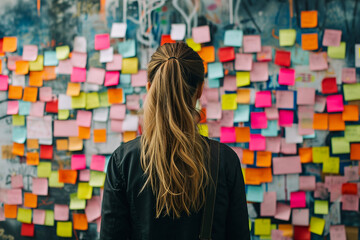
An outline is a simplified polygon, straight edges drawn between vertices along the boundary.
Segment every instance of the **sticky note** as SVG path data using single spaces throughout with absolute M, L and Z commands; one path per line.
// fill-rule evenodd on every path
M 50 210 L 45 210 L 45 221 L 44 225 L 47 226 L 54 226 L 54 211 Z
M 271 233 L 271 219 L 267 218 L 257 218 L 256 220 L 255 218 L 255 223 L 254 227 L 255 231 L 255 235 L 270 235 Z
M 285 221 L 289 221 L 291 212 L 291 209 L 289 205 L 278 202 L 276 205 L 276 212 L 274 218 L 277 219 Z
M 30 193 L 24 193 L 24 206 L 27 207 L 32 208 L 36 208 L 37 206 L 37 195 Z
M 224 45 L 227 46 L 240 47 L 242 46 L 243 36 L 243 31 L 241 30 L 226 30 L 224 36 Z
M 282 68 L 279 70 L 278 83 L 281 85 L 294 85 L 295 83 L 295 71 L 294 69 Z
M 224 78 L 224 82 L 223 87 L 225 91 L 236 91 L 237 89 L 237 83 L 236 76 L 232 75 L 226 75 Z
M 44 80 L 55 80 L 57 75 L 56 74 L 56 67 L 54 66 L 46 66 L 43 68 L 44 72 Z
M 87 75 L 87 82 L 90 83 L 101 85 L 103 84 L 105 77 L 105 70 L 101 68 L 97 68 L 91 67 Z
M 344 97 L 345 101 L 360 100 L 360 95 L 358 94 L 360 90 L 360 83 L 355 83 L 357 84 L 345 84 L 343 85 Z
M 325 46 L 339 46 L 341 41 L 342 31 L 340 30 L 329 29 L 325 29 L 324 32 L 323 40 L 322 45 Z
M 345 58 L 346 50 L 346 42 L 341 42 L 339 46 L 329 46 L 327 51 L 328 55 L 330 58 L 339 59 L 343 59 Z
M 64 60 L 68 58 L 69 57 L 70 49 L 68 45 L 64 45 L 66 46 L 60 46 L 56 47 L 56 56 L 58 60 Z
M 57 171 L 52 171 L 49 178 L 49 186 L 53 188 L 60 188 L 64 186 L 64 183 L 60 183 L 59 180 L 59 172 Z
M 90 176 L 89 185 L 93 187 L 102 187 L 104 186 L 106 174 L 104 172 L 94 171 L 90 171 Z M 136 136 L 136 131 L 135 133 L 135 138 Z M 125 137 L 124 138 L 125 140 Z
M 96 196 L 93 197 L 93 198 L 87 201 L 87 205 L 85 209 L 85 211 L 86 217 L 88 222 L 92 222 L 93 221 L 101 216 L 100 197 Z
M 345 137 L 333 137 L 331 138 L 332 154 L 343 154 L 350 153 L 350 144 Z
M 292 110 L 279 110 L 279 122 L 278 120 L 279 126 L 288 127 L 292 126 L 293 125 L 294 113 Z
M 276 91 L 276 107 L 279 108 L 283 108 L 292 109 L 294 106 L 294 92 L 292 91 Z
M 266 62 L 253 62 L 253 67 L 251 71 L 250 72 L 250 78 L 251 82 L 260 82 L 267 81 L 269 77 L 268 70 L 268 63 Z
M 314 203 L 314 213 L 317 214 L 328 214 L 329 210 L 329 206 L 328 203 L 330 203 L 326 200 L 315 200 Z
M 301 34 L 301 41 L 302 49 L 305 50 L 317 50 L 318 48 L 318 33 L 305 33 Z
M 33 212 L 33 224 L 42 225 L 44 225 L 45 221 L 45 210 L 39 209 L 34 209 Z
M 221 47 L 218 49 L 218 53 L 219 61 L 222 62 L 229 62 L 234 60 L 235 58 L 235 54 L 234 47 Z
M 73 219 L 74 229 L 77 230 L 84 230 L 82 231 L 88 230 L 88 222 L 85 214 L 81 213 L 74 213 L 73 215 Z
M 34 224 L 32 224 L 22 223 L 21 226 L 21 230 L 20 234 L 21 236 L 30 237 L 34 237 Z
M 94 143 L 101 143 L 106 142 L 106 129 L 94 129 L 93 136 L 94 134 Z
M 258 62 L 268 62 L 272 60 L 272 47 L 270 46 L 262 46 L 261 51 L 256 54 L 256 58 Z
M 354 105 L 345 105 L 344 108 L 344 110 L 342 114 L 342 119 L 345 121 L 359 121 L 359 110 L 358 106 Z
M 72 96 L 71 99 L 71 108 L 77 109 L 81 108 L 85 108 L 86 106 L 86 93 L 82 92 L 79 92 L 81 93 L 77 96 Z
M 248 105 L 243 105 L 239 104 L 238 103 L 237 108 L 234 112 L 234 122 L 249 122 L 250 118 L 250 106 Z M 239 98 L 239 96 L 238 95 L 237 98 L 237 102 Z
M 237 106 L 236 100 L 237 96 L 236 94 L 224 94 L 221 96 L 222 108 L 224 110 L 236 110 Z
M 10 37 L 5 37 L 3 38 L 2 51 L 5 52 L 15 52 L 17 49 L 17 37 L 8 36 Z
M 17 217 L 17 212 L 18 206 L 16 205 L 12 205 L 4 204 L 4 212 L 5 218 L 14 219 L 18 218 Z
M 256 129 L 262 129 L 267 128 L 267 120 L 265 112 L 251 112 L 250 114 L 251 124 L 251 128 Z
M 297 99 L 296 101 L 297 105 L 314 105 L 315 103 L 315 90 L 314 88 L 306 87 L 299 87 L 297 91 Z
M 291 192 L 290 195 L 290 207 L 293 208 L 301 208 L 306 207 L 306 193 L 304 191 L 300 191 L 298 192 Z
M 323 172 L 326 173 L 335 173 L 333 174 L 339 173 L 340 161 L 341 160 L 337 157 L 330 157 L 328 158 L 323 160 Z
M 327 54 L 326 52 L 319 52 L 317 53 L 310 53 L 309 58 L 309 66 L 310 70 L 315 71 L 320 71 L 328 69 L 328 65 Z
M 327 161 L 329 157 L 329 147 L 325 146 L 321 147 L 313 147 L 312 150 L 312 154 L 313 162 L 316 163 L 323 163 L 323 161 Z
M 24 223 L 28 223 L 29 225 L 32 221 L 32 211 L 31 209 L 19 208 L 18 207 L 17 221 Z
M 251 71 L 252 69 L 253 62 L 253 58 L 252 54 L 246 54 L 239 53 L 235 54 L 235 70 L 246 71 Z
M 14 115 L 18 114 L 19 110 L 19 102 L 17 101 L 8 101 L 7 106 L 7 110 L 6 114 L 9 115 Z
M 38 88 L 34 87 L 25 87 L 24 91 L 23 100 L 23 101 L 36 102 L 38 93 Z
M 0 91 L 7 91 L 8 89 L 8 76 L 6 75 L 0 75 Z
M 54 219 L 57 221 L 68 221 L 69 219 L 69 206 L 65 204 L 54 204 Z
M 21 175 L 15 175 L 11 176 L 11 188 L 23 188 L 23 176 Z
M 341 78 L 343 83 L 356 83 L 356 69 L 354 68 L 344 68 L 342 69 Z
M 301 11 L 301 28 L 315 28 L 317 26 L 318 22 L 318 12 L 313 10 L 314 11 Z
M 105 163 L 106 159 L 105 156 L 99 155 L 93 155 L 92 158 L 90 168 L 92 170 L 100 171 L 104 171 Z
M 138 71 L 138 58 L 134 57 L 132 58 L 124 58 L 122 64 L 122 74 L 136 74 Z
M 263 187 L 261 185 L 257 186 L 252 185 L 248 185 L 247 188 L 247 201 L 254 202 L 263 202 Z
M 96 34 L 94 44 L 95 44 L 94 49 L 97 50 L 101 50 L 106 49 L 110 47 L 110 38 L 109 34 Z
M 247 149 L 243 149 L 242 154 L 243 152 L 242 156 L 241 161 L 243 164 L 247 164 L 252 165 L 254 164 L 254 151 L 252 151 Z M 249 133 L 249 139 L 250 139 L 250 131 Z M 248 140 L 246 141 L 248 142 L 251 140 Z
M 272 103 L 271 96 L 271 91 L 258 91 L 257 93 L 256 91 L 255 102 L 255 107 L 259 108 L 266 107 L 271 107 Z
M 233 127 L 221 127 L 220 140 L 220 142 L 227 143 L 232 143 L 236 142 L 236 135 L 235 128 Z
M 309 210 L 308 208 L 304 208 L 302 209 L 292 209 L 292 224 L 298 226 L 309 226 Z
M 23 49 L 22 59 L 26 61 L 35 61 L 37 59 L 38 53 L 38 47 L 35 45 L 25 45 L 24 44 Z
M 47 178 L 50 177 L 51 173 L 51 164 L 52 166 L 51 162 L 40 162 L 37 167 L 37 177 L 43 178 Z
M 266 149 L 266 142 L 265 137 L 264 137 L 260 134 L 250 134 L 250 138 L 249 149 L 255 151 L 262 151 Z
M 86 68 L 87 59 L 87 55 L 86 53 L 78 52 L 72 52 L 71 61 L 72 67 L 82 68 Z
M 268 116 L 266 113 L 268 120 L 268 127 L 264 129 L 261 129 L 261 135 L 265 136 L 266 137 L 274 137 L 278 136 L 278 121 L 276 120 L 269 120 Z
M 113 57 L 114 53 L 113 47 L 110 47 L 110 48 L 102 50 L 100 50 L 100 57 L 99 59 L 100 63 L 106 63 L 111 62 L 113 61 Z
M 249 53 L 260 52 L 261 50 L 261 39 L 260 35 L 246 35 L 244 36 L 243 37 L 243 49 L 244 53 Z
M 334 239 L 345 240 L 347 239 L 345 228 L 345 226 L 343 225 L 333 225 L 331 226 L 330 227 L 330 239 Z
M 325 220 L 321 218 L 315 217 L 311 217 L 310 222 L 310 232 L 311 232 L 318 235 L 322 235 L 323 233 L 324 228 L 325 224 Z
M 260 205 L 260 215 L 263 216 L 274 216 L 276 212 L 276 192 L 265 192 L 264 195 L 264 200 Z
M 44 51 L 44 66 L 57 66 L 59 62 L 58 61 L 57 57 L 56 56 L 56 51 Z
M 79 170 L 87 168 L 86 167 L 86 158 L 84 154 L 73 154 L 71 157 L 71 169 L 75 170 Z
M 121 55 L 119 54 L 113 54 L 113 60 L 111 62 L 107 62 L 106 65 L 106 70 L 111 71 L 120 71 L 122 68 L 122 59 L 123 59 Z M 100 68 L 99 68 L 99 70 L 104 70 Z M 89 80 L 90 79 L 86 80 L 89 81 Z
M 69 114 L 69 110 L 65 110 L 59 109 L 58 112 L 58 120 L 64 120 L 68 119 L 70 112 Z
M 57 236 L 62 237 L 72 237 L 72 222 L 57 222 L 57 226 L 56 231 Z
M 218 62 L 214 62 L 216 63 L 209 63 L 208 66 L 208 78 L 214 79 L 215 78 L 222 78 L 224 75 L 223 67 L 222 63 Z
M 199 55 L 204 61 L 208 63 L 216 61 L 215 60 L 215 50 L 214 46 L 205 46 L 207 47 L 202 47 L 200 51 L 198 53 Z
M 289 67 L 291 64 L 291 53 L 290 51 L 276 50 L 275 55 L 275 61 L 274 59 L 275 64 L 280 65 L 278 66 L 282 66 Z
M 316 184 L 315 183 L 315 176 L 300 176 L 299 179 L 299 190 L 306 191 L 314 191 L 315 189 Z M 311 148 L 310 149 L 311 151 Z
M 195 41 L 191 38 L 187 38 L 186 41 L 187 45 L 193 49 L 193 50 L 197 52 L 201 50 L 201 44 L 199 43 L 193 42 Z
M 21 99 L 23 94 L 23 88 L 21 86 L 17 86 L 9 85 L 8 96 L 9 99 Z
M 30 71 L 29 82 L 29 86 L 39 87 L 43 86 L 43 84 L 44 72 L 42 71 L 35 71 L 37 72 L 32 71 L 31 73 Z
M 294 29 L 280 29 L 279 32 L 279 45 L 282 46 L 293 46 L 295 44 L 296 36 L 296 30 Z
M 126 23 L 114 22 L 112 24 L 111 32 L 110 34 L 111 38 L 124 38 L 126 34 L 127 26 L 127 24 Z
M 72 71 L 71 78 L 70 77 L 71 82 L 85 82 L 86 80 L 86 69 L 84 68 L 73 67 Z
M 85 209 L 86 201 L 85 199 L 78 199 L 77 194 L 78 193 L 71 193 L 70 196 L 70 202 L 69 209 L 72 210 L 76 210 Z
M 340 94 L 336 94 L 338 95 L 333 95 L 327 96 L 327 111 L 330 112 L 342 112 L 344 109 L 343 100 L 343 96 Z
M 208 25 L 202 25 L 204 26 L 200 26 L 192 28 L 192 38 L 195 43 L 203 43 L 210 42 L 211 40 L 210 33 L 210 29 Z
M 79 184 L 78 182 L 77 198 L 80 199 L 91 199 L 92 197 L 92 195 L 93 187 L 88 184 L 90 183 L 84 182 L 80 182 Z
M 136 43 L 134 39 L 131 39 L 121 42 L 118 43 L 118 53 L 121 54 L 122 57 L 125 58 L 135 57 L 136 55 Z
M 110 88 L 112 89 L 108 89 L 108 102 L 112 104 L 116 104 L 124 102 L 123 101 L 123 92 L 122 88 Z
M 16 61 L 16 68 L 15 73 L 19 75 L 24 75 L 28 74 L 29 70 L 29 62 L 27 61 Z
M 241 87 L 250 85 L 250 72 L 236 72 L 236 83 L 237 87 Z
M 42 196 L 47 196 L 48 194 L 48 179 L 46 178 L 33 178 L 33 188 L 32 190 L 33 194 L 39 195 Z

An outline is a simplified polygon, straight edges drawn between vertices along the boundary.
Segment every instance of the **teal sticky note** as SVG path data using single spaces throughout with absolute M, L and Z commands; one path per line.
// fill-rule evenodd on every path
M 304 50 L 301 48 L 297 47 L 293 47 L 290 49 L 291 55 L 291 60 L 292 64 L 301 65 L 309 65 L 309 51 Z
M 208 77 L 209 79 L 220 78 L 224 77 L 224 75 L 223 66 L 221 62 L 215 62 L 213 63 L 208 63 Z
M 242 45 L 243 35 L 243 31 L 241 30 L 228 30 L 225 32 L 224 41 L 224 45 L 226 46 L 241 47 Z
M 218 79 L 208 79 L 208 87 L 211 88 L 219 88 L 220 86 L 220 80 Z
M 236 110 L 234 110 L 234 122 L 249 122 L 250 110 L 250 106 L 248 105 L 244 105 L 238 104 Z
M 44 54 L 44 66 L 57 66 L 59 62 L 57 58 L 56 51 L 45 51 Z
M 19 104 L 19 115 L 29 115 L 31 106 L 31 102 L 29 102 L 21 101 L 20 99 Z
M 121 86 L 120 84 L 120 86 L 123 90 L 123 94 L 130 94 L 134 93 L 134 88 L 131 86 Z M 122 98 L 124 99 L 124 103 L 126 102 L 126 98 Z
M 316 136 L 316 132 L 312 133 L 314 134 L 307 135 L 303 135 L 303 139 L 314 139 Z
M 25 126 L 14 126 L 12 129 L 12 138 L 13 142 L 20 143 L 25 143 L 26 139 L 26 137 L 27 131 Z
M 136 43 L 134 39 L 133 39 L 122 42 L 119 42 L 118 45 L 118 53 L 120 53 L 121 54 L 123 58 L 128 58 L 137 56 L 136 55 Z
M 120 74 L 120 84 L 128 85 L 131 84 L 131 74 Z
M 261 129 L 261 135 L 267 137 L 274 137 L 278 136 L 278 121 L 276 120 L 268 120 L 268 127 L 265 129 Z
M 254 202 L 263 202 L 263 189 L 262 185 L 256 186 L 258 185 L 248 185 L 247 188 L 247 201 Z

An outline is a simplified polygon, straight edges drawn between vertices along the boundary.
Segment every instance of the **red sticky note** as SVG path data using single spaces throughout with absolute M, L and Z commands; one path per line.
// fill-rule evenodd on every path
M 95 37 L 95 50 L 99 50 L 108 49 L 110 46 L 110 38 L 109 34 L 96 34 Z
M 267 122 L 266 113 L 264 112 L 252 112 L 250 113 L 251 121 L 251 128 L 254 129 L 263 129 L 267 128 Z
M 51 145 L 40 145 L 40 159 L 52 159 L 53 157 L 53 146 Z
M 294 226 L 293 234 L 294 240 L 310 240 L 311 238 L 311 233 L 308 226 Z
M 278 66 L 282 66 L 289 67 L 291 64 L 291 52 L 289 51 L 285 51 L 277 50 L 275 54 L 275 64 L 280 65 Z
M 306 207 L 306 193 L 304 191 L 300 191 L 298 192 L 291 192 L 290 197 L 290 207 L 293 208 L 302 208 Z
M 86 158 L 85 154 L 73 154 L 71 158 L 71 169 L 75 170 L 79 170 L 87 168 L 86 167 Z
M 54 100 L 54 101 L 47 102 L 46 104 L 45 111 L 51 113 L 58 113 L 58 100 Z
M 21 236 L 32 237 L 34 237 L 34 224 L 32 224 L 22 223 L 21 230 Z
M 294 85 L 295 83 L 295 70 L 293 69 L 281 68 L 279 72 L 278 83 L 281 85 Z
M 235 127 L 221 127 L 220 140 L 220 142 L 225 143 L 235 143 L 236 141 L 236 136 Z
M 343 99 L 343 95 L 341 94 L 336 94 L 338 95 L 333 95 L 327 96 L 327 111 L 330 112 L 342 112 L 344 110 Z
M 279 110 L 279 123 L 278 121 L 279 126 L 286 127 L 292 126 L 293 122 L 294 115 L 292 110 Z
M 71 82 L 85 82 L 86 80 L 86 68 L 83 68 L 73 67 L 71 77 Z
M 235 58 L 235 54 L 234 47 L 220 47 L 218 51 L 219 61 L 222 62 L 226 62 L 233 61 Z
M 260 134 L 250 134 L 250 138 L 249 149 L 253 151 L 264 151 L 266 148 L 266 141 L 265 137 L 264 137 Z
M 257 93 L 256 91 L 255 102 L 255 106 L 256 108 L 271 107 L 272 104 L 271 91 L 258 91 Z
M 336 79 L 335 77 L 332 77 L 328 78 L 324 78 L 322 81 L 322 93 L 324 94 L 328 94 L 337 93 L 338 91 L 337 85 L 336 83 Z
M 237 53 L 235 56 L 235 70 L 244 71 L 250 71 L 252 70 L 253 62 L 253 58 L 252 54 L 247 54 Z
M 161 44 L 160 44 L 161 46 L 165 44 L 166 43 L 176 43 L 176 41 L 171 39 L 171 35 L 162 35 L 161 38 Z
M 358 193 L 357 184 L 355 183 L 343 183 L 342 186 L 342 194 L 352 194 L 356 195 Z

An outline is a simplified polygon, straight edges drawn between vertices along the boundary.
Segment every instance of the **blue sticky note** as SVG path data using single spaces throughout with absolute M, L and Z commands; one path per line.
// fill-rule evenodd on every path
M 136 55 L 136 44 L 134 39 L 133 39 L 118 43 L 118 51 L 122 56 L 124 58 L 128 58 L 137 56 Z
M 45 51 L 44 54 L 44 66 L 57 66 L 59 62 L 56 55 L 56 51 Z
M 128 85 L 131 84 L 131 74 L 121 74 L 120 77 L 120 84 Z
M 250 106 L 248 105 L 244 105 L 238 104 L 236 110 L 234 110 L 234 122 L 249 122 L 250 108 Z
M 14 126 L 12 129 L 12 136 L 13 142 L 20 143 L 20 144 L 25 143 L 26 139 L 26 137 L 27 131 L 25 126 Z
M 211 88 L 219 88 L 220 86 L 220 79 L 208 79 L 208 87 Z
M 242 46 L 243 34 L 242 30 L 228 30 L 225 32 L 224 41 L 224 45 L 227 46 L 240 47 Z
M 223 67 L 222 63 L 218 62 L 213 62 L 215 63 L 208 63 L 208 77 L 209 79 L 220 78 L 224 77 L 224 74 Z
M 19 115 L 29 115 L 31 106 L 31 102 L 19 101 Z
M 262 185 L 257 186 L 252 185 L 248 185 L 247 188 L 247 201 L 254 202 L 263 202 L 263 189 Z
M 267 137 L 276 137 L 278 134 L 278 121 L 276 120 L 268 120 L 268 127 L 265 129 L 261 129 L 261 135 Z

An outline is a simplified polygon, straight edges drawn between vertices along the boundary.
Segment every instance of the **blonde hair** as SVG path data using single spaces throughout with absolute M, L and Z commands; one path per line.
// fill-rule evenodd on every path
M 193 211 L 198 211 L 204 205 L 205 197 L 205 188 L 209 181 L 209 176 L 205 161 L 209 161 L 207 140 L 201 137 L 197 128 L 197 124 L 200 119 L 199 114 L 194 105 L 194 99 L 198 89 L 204 81 L 204 68 L 202 60 L 197 53 L 184 43 L 176 43 L 161 45 L 152 56 L 148 66 L 148 80 L 151 84 L 144 105 L 143 133 L 141 137 L 141 165 L 147 178 L 142 191 L 149 183 L 156 198 L 156 217 L 159 218 L 162 214 L 179 218 L 184 211 L 188 215 Z

